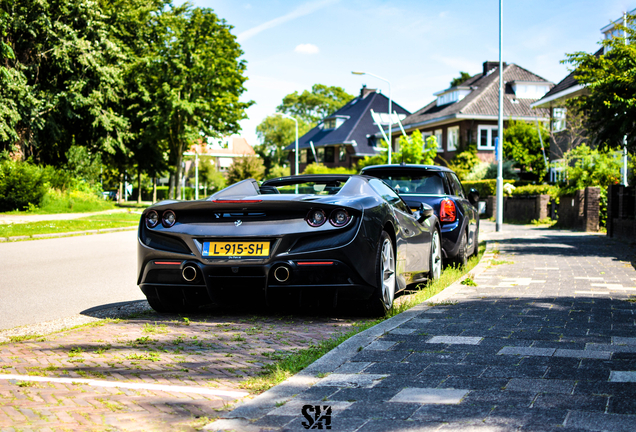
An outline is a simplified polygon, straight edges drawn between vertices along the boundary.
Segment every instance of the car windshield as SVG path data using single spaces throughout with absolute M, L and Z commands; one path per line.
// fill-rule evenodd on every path
M 319 181 L 305 182 L 301 182 L 293 184 L 275 185 L 269 185 L 261 186 L 260 190 L 262 194 L 302 194 L 325 195 L 332 195 L 338 193 L 339 191 L 345 183 L 345 181 L 332 180 L 323 182 Z
M 369 171 L 368 174 L 383 180 L 400 194 L 431 194 L 438 195 L 445 194 L 443 180 L 437 172 L 418 172 L 406 173 L 402 172 L 398 173 Z

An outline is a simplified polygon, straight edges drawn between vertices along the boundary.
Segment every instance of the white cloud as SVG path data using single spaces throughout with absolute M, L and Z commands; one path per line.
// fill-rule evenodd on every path
M 320 0 L 322 1 L 309 2 L 302 5 L 290 12 L 284 15 L 269 21 L 247 30 L 237 35 L 237 41 L 241 43 L 263 31 L 269 29 L 276 27 L 284 23 L 303 16 L 308 15 L 316 11 L 339 1 L 340 0 Z
M 298 53 L 309 54 L 315 54 L 319 53 L 319 49 L 316 45 L 310 44 L 299 44 L 295 49 L 294 51 Z

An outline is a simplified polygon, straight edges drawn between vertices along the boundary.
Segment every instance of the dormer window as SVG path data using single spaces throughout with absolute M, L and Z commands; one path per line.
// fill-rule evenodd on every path
M 468 95 L 471 91 L 471 87 L 453 87 L 453 88 L 442 91 L 434 94 L 437 96 L 437 100 L 436 104 L 439 106 L 457 102 L 461 100 Z
M 545 95 L 550 89 L 549 83 L 543 82 L 533 82 L 515 81 L 511 84 L 516 97 L 516 98 L 521 99 L 539 99 Z
M 323 130 L 327 130 L 336 129 L 340 127 L 349 117 L 350 116 L 334 116 L 336 117 L 331 117 L 324 120 L 322 126 Z

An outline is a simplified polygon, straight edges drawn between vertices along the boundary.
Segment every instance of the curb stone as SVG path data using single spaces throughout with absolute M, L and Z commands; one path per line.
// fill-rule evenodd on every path
M 109 228 L 93 230 L 79 231 L 58 233 L 42 234 L 34 234 L 30 236 L 23 236 L 1 237 L 0 242 L 8 242 L 24 240 L 33 240 L 49 238 L 72 237 L 70 236 L 86 235 L 106 233 L 131 230 L 137 229 L 138 225 L 129 227 Z
M 450 298 L 464 286 L 460 283 L 470 276 L 474 277 L 482 273 L 488 268 L 493 257 L 492 250 L 492 241 L 487 241 L 486 251 L 477 265 L 469 272 L 450 285 L 442 291 L 408 310 L 401 313 L 351 337 L 320 358 L 300 372 L 252 399 L 246 400 L 240 403 L 223 418 L 217 420 L 205 426 L 203 430 L 215 431 L 219 432 L 237 430 L 248 432 L 263 430 L 252 425 L 249 422 L 259 419 L 271 411 L 293 399 L 297 395 L 308 389 L 321 379 L 316 375 L 331 373 L 340 367 L 356 354 L 360 349 L 369 345 L 385 334 L 414 318 L 424 311 L 433 308 L 429 304 L 442 302 Z

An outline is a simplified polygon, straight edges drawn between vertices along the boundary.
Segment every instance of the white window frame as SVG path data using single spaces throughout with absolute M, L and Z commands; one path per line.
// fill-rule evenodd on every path
M 566 108 L 562 107 L 553 108 L 553 115 L 552 126 L 553 132 L 558 132 L 562 131 L 566 129 L 566 119 L 567 113 Z
M 447 129 L 447 150 L 450 151 L 456 151 L 458 146 L 459 138 L 459 126 L 452 126 Z
M 443 145 L 443 131 L 442 129 L 438 129 L 434 131 L 434 136 L 436 137 L 437 141 L 437 153 L 444 152 Z
M 479 125 L 477 133 L 477 142 L 478 140 L 477 146 L 478 150 L 495 150 L 495 143 L 493 137 L 493 130 L 498 130 L 498 125 Z M 482 130 L 487 130 L 487 142 L 485 145 L 481 143 L 482 135 Z

